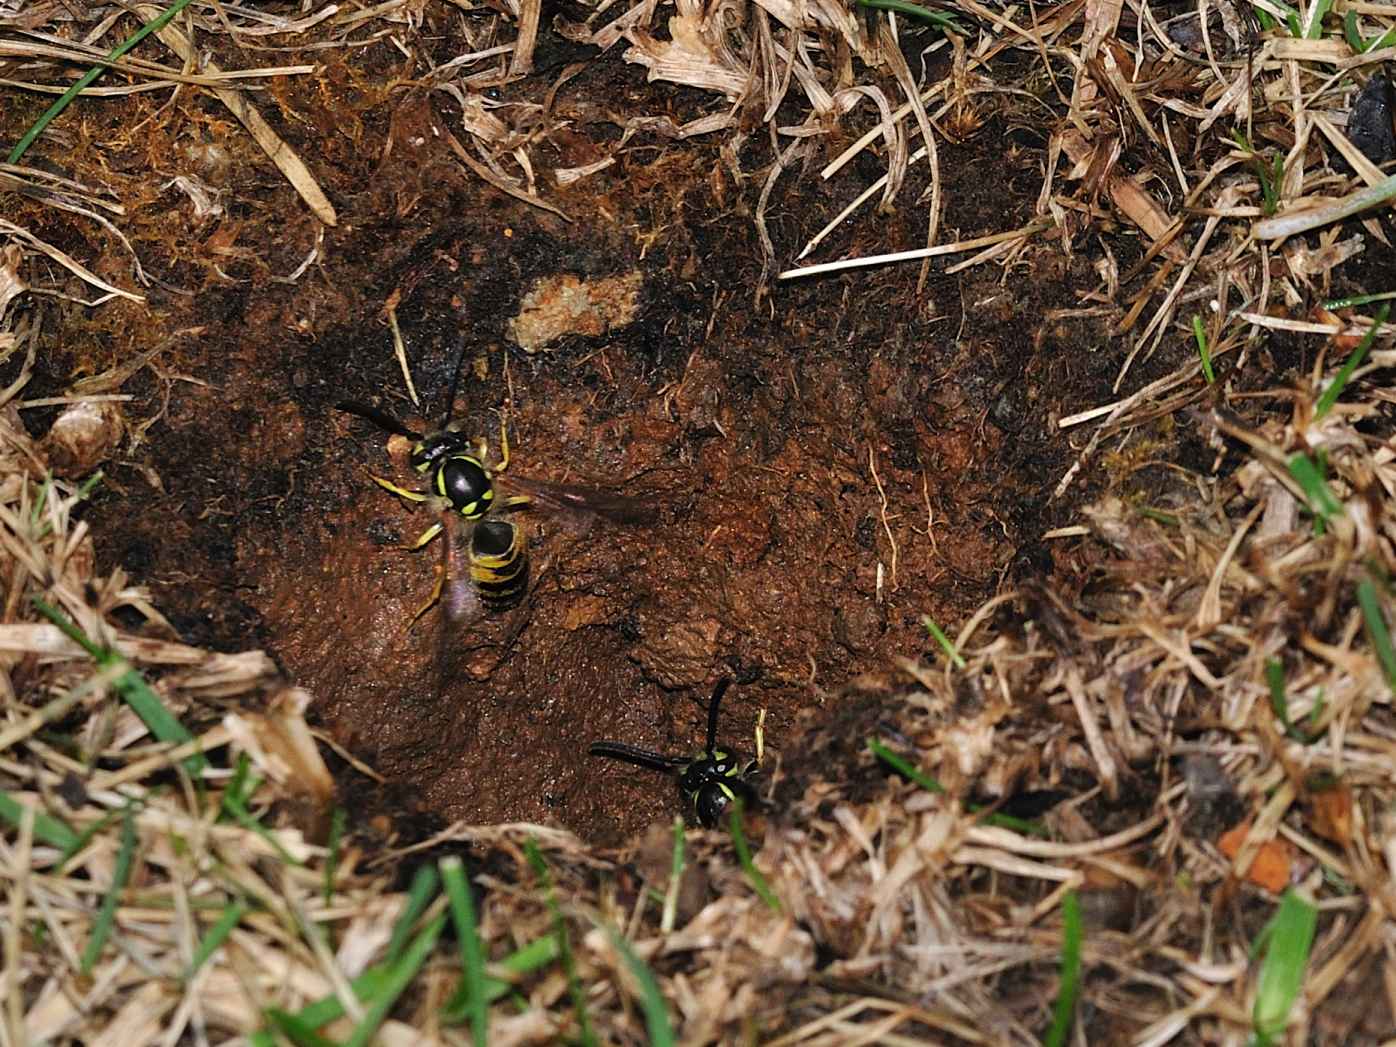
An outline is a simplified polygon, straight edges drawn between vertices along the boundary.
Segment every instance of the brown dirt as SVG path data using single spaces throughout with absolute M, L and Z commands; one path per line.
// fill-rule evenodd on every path
M 1097 284 L 1090 258 L 1042 241 L 1007 273 L 987 265 L 950 277 L 934 266 L 920 294 L 914 266 L 773 286 L 765 276 L 752 220 L 770 156 L 763 146 L 742 151 L 740 179 L 712 144 L 636 136 L 609 168 L 569 189 L 543 191 L 573 222 L 515 201 L 465 174 L 431 129 L 432 98 L 388 85 L 394 69 L 381 58 L 347 67 L 331 56 L 321 77 L 277 82 L 268 116 L 308 156 L 342 217 L 296 283 L 281 282 L 316 244 L 317 226 L 289 190 L 208 100 L 186 97 L 129 143 L 93 119 L 76 129 L 78 168 L 102 155 L 115 182 L 131 170 L 134 245 L 168 289 L 152 288 L 151 307 L 63 308 L 64 347 L 45 360 L 36 397 L 141 350 L 168 344 L 157 366 L 129 381 L 131 423 L 160 416 L 131 459 L 114 463 L 90 513 L 106 554 L 148 585 L 189 640 L 229 648 L 263 643 L 315 695 L 324 728 L 430 813 L 479 821 L 555 819 L 595 839 L 612 840 L 674 810 L 674 789 L 655 775 L 587 757 L 586 744 L 605 737 L 680 753 L 701 746 L 704 700 L 718 674 L 736 674 L 722 734 L 748 749 L 759 709 L 777 751 L 838 684 L 932 649 L 920 618 L 953 625 L 1004 581 L 1052 570 L 1052 554 L 1036 537 L 1070 513 L 1047 497 L 1071 462 L 1054 417 L 1111 399 L 1105 333 L 1094 321 L 1058 317 Z M 616 486 L 656 501 L 661 523 L 648 529 L 599 525 L 580 538 L 541 515 L 528 517 L 537 587 L 521 619 L 481 623 L 442 674 L 433 611 L 409 632 L 405 623 L 430 589 L 436 554 L 398 551 L 429 519 L 369 484 L 369 469 L 412 483 L 378 431 L 331 408 L 342 397 L 374 400 L 424 426 L 441 410 L 460 329 L 477 367 L 456 405 L 469 430 L 492 436 L 506 411 L 519 474 Z M 1002 103 L 940 157 L 947 208 L 942 239 L 996 232 L 1028 220 L 1039 184 L 1037 116 Z M 641 310 L 633 323 L 526 356 L 506 336 L 521 300 L 541 277 L 604 278 L 642 273 Z M 696 112 L 699 96 L 649 85 L 618 61 L 594 61 L 559 94 L 556 111 L 573 119 L 538 160 L 568 167 L 606 155 L 619 137 L 602 102 Z M 860 173 L 821 183 L 811 169 L 785 172 L 771 197 L 768 227 L 786 258 L 866 182 Z M 921 246 L 922 209 L 862 215 L 830 238 L 825 257 Z M 172 190 L 155 198 L 146 170 L 191 171 L 232 189 L 232 213 L 200 226 Z M 393 294 L 423 409 L 408 406 L 381 309 Z M 33 210 L 34 231 L 62 247 L 89 236 L 58 211 Z M 110 243 L 97 270 L 126 279 L 127 258 Z M 136 96 L 121 126 L 137 123 L 157 104 Z M 518 628 L 513 647 L 464 650 Z M 541 100 L 545 74 L 509 90 Z M 41 432 L 53 414 L 34 410 L 28 421 Z M 1127 265 L 1131 241 L 1113 247 Z

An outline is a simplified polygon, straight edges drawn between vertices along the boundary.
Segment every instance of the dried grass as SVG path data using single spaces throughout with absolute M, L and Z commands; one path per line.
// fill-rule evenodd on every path
M 684 1043 L 781 1033 L 775 1043 L 1035 1043 L 1055 990 L 1059 903 L 1068 888 L 1090 900 L 1085 959 L 1092 1042 L 1240 1043 L 1252 1015 L 1249 908 L 1267 909 L 1274 887 L 1297 886 L 1326 913 L 1290 1037 L 1344 1038 L 1351 1025 L 1321 1023 L 1351 975 L 1390 985 L 1396 860 L 1393 681 L 1364 591 L 1390 619 L 1396 466 L 1381 380 L 1396 357 L 1379 345 L 1336 410 L 1318 418 L 1317 396 L 1364 320 L 1296 312 L 1385 229 L 1367 217 L 1305 244 L 1264 245 L 1264 190 L 1247 150 L 1221 137 L 1232 126 L 1285 161 L 1277 195 L 1282 215 L 1383 180 L 1338 133 L 1359 76 L 1391 53 L 1355 55 L 1340 36 L 1255 38 L 1231 8 L 1185 13 L 1165 27 L 1148 6 L 1125 2 L 994 9 L 960 0 L 978 35 L 957 44 L 953 79 L 915 84 L 891 34 L 840 1 L 642 1 L 560 29 L 668 80 L 709 93 L 720 105 L 682 126 L 666 115 L 626 114 L 628 133 L 745 135 L 762 123 L 776 144 L 761 211 L 777 175 L 869 100 L 877 113 L 860 139 L 822 170 L 826 180 L 878 141 L 887 174 L 804 249 L 809 253 L 879 189 L 888 208 L 926 159 L 928 239 L 954 224 L 955 200 L 937 198 L 936 139 L 978 99 L 1030 93 L 995 81 L 994 59 L 1010 49 L 1035 62 L 1053 124 L 1033 223 L 899 255 L 926 259 L 989 246 L 964 264 L 1005 266 L 1027 239 L 1050 236 L 1068 254 L 1106 225 L 1138 231 L 1141 257 L 1123 273 L 1107 249 L 1095 305 L 1125 340 L 1117 387 L 1167 340 L 1189 338 L 1184 307 L 1208 312 L 1214 360 L 1239 368 L 1264 330 L 1331 339 L 1334 352 L 1306 387 L 1230 401 L 1189 366 L 1059 423 L 1095 427 L 1060 493 L 1137 426 L 1183 411 L 1246 461 L 1233 475 L 1191 475 L 1162 510 L 1104 497 L 1056 537 L 1090 551 L 1097 573 L 1091 600 L 1040 586 L 999 597 L 956 638 L 965 669 L 908 664 L 904 687 L 875 696 L 877 730 L 947 789 L 941 796 L 885 775 L 869 755 L 837 760 L 848 741 L 815 733 L 789 744 L 782 766 L 821 767 L 826 776 L 782 781 L 755 860 L 783 907 L 762 904 L 717 833 L 691 839 L 688 868 L 710 887 L 667 929 L 618 857 L 545 826 L 457 826 L 410 849 L 371 855 L 357 836 L 338 851 L 325 846 L 332 782 L 302 716 L 307 696 L 280 680 L 262 654 L 216 655 L 179 644 L 140 588 L 94 571 L 93 538 L 73 514 L 82 493 L 52 479 L 17 415 L 38 337 L 22 305 L 34 293 L 64 294 L 41 255 L 108 298 L 142 299 L 19 225 L 0 219 L 0 357 L 25 361 L 0 398 L 0 548 L 4 548 L 5 616 L 0 628 L 0 791 L 17 806 L 2 839 L 6 1042 L 217 1043 L 267 1027 L 266 1011 L 334 997 L 351 1018 L 367 1009 L 352 983 L 383 956 L 408 896 L 393 886 L 392 866 L 448 851 L 480 857 L 480 937 L 495 963 L 555 926 L 524 850 L 532 839 L 547 857 L 591 1022 L 606 1043 L 645 1039 L 635 982 L 603 926 L 620 927 L 654 974 Z M 220 74 L 182 34 L 316 51 L 413 40 L 422 5 L 392 2 L 369 8 L 324 7 L 293 18 L 232 4 L 192 8 L 164 39 L 186 68 L 130 57 L 117 68 L 135 81 L 85 92 L 207 89 L 235 111 L 321 222 L 335 219 L 307 166 L 257 117 L 257 94 L 238 83 L 304 71 L 286 66 Z M 424 78 L 461 105 L 450 148 L 472 173 L 529 204 L 555 211 L 529 153 L 554 103 L 491 111 L 479 91 L 529 73 L 542 7 L 520 0 L 487 26 L 461 24 L 472 48 Z M 120 15 L 0 1 L 5 90 L 54 92 L 57 69 L 89 65 Z M 117 693 L 123 666 L 96 670 L 82 650 L 32 611 L 40 595 L 146 676 L 197 741 L 159 745 Z M 523 1007 L 493 1009 L 490 1043 L 554 1042 L 578 1032 L 563 970 L 551 965 L 513 979 Z M 379 1032 L 380 1043 L 459 1042 L 438 1014 L 460 975 L 459 959 L 440 944 Z M 4 166 L 0 187 L 109 225 L 123 211 L 104 189 L 32 168 Z M 1084 779 L 1098 784 L 1052 811 L 1050 841 L 986 824 L 963 799 L 1006 800 L 1025 788 L 1075 791 Z M 1318 534 L 1292 462 L 1321 454 L 1338 508 Z M 1368 39 L 1396 24 L 1387 4 L 1346 4 Z M 1273 712 L 1273 662 L 1281 666 L 1285 720 Z M 604 169 L 610 159 L 553 175 L 562 183 Z M 89 961 L 107 898 L 113 923 Z M 262 784 L 243 796 L 242 757 Z

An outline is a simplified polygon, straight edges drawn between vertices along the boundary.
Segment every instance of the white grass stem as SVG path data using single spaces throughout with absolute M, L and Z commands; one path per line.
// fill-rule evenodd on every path
M 1349 217 L 1396 197 L 1396 173 L 1373 185 L 1326 204 L 1261 220 L 1253 228 L 1253 234 L 1257 240 L 1278 239 L 1302 233 Z
M 853 268 L 857 268 L 954 254 L 1028 236 L 1048 228 L 1051 224 L 1051 219 L 1038 219 L 1018 229 L 949 244 L 938 245 L 931 247 L 844 260 L 787 270 L 777 275 L 779 280 L 793 279 Z

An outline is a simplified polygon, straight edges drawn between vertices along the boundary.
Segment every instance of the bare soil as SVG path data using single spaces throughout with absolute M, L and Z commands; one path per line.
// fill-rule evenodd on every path
M 551 112 L 567 122 L 533 158 L 539 165 L 578 166 L 615 152 L 615 164 L 565 189 L 539 188 L 571 221 L 508 197 L 464 171 L 432 127 L 452 115 L 450 98 L 391 83 L 396 70 L 376 49 L 347 65 L 331 53 L 321 75 L 277 81 L 267 116 L 311 164 L 339 211 L 340 225 L 325 230 L 210 99 L 185 94 L 160 113 L 148 96 L 88 105 L 69 133 L 76 166 L 99 167 L 135 202 L 126 228 L 154 276 L 149 306 L 61 307 L 61 339 L 32 388 L 39 397 L 146 349 L 165 346 L 155 366 L 127 382 L 129 424 L 155 420 L 133 455 L 111 463 L 89 513 L 105 557 L 148 585 L 186 639 L 227 649 L 263 644 L 318 699 L 317 716 L 328 734 L 391 783 L 380 796 L 346 767 L 357 803 L 480 822 L 554 819 L 596 840 L 613 841 L 676 809 L 674 789 L 657 775 L 586 756 L 587 744 L 606 737 L 676 753 L 701 748 L 706 696 L 719 674 L 738 678 L 723 715 L 723 737 L 747 750 L 761 709 L 768 743 L 778 752 L 845 682 L 933 650 L 921 616 L 952 626 L 1001 585 L 1057 569 L 1040 533 L 1066 521 L 1087 487 L 1050 499 L 1074 452 L 1054 424 L 1061 415 L 1113 399 L 1109 331 L 1081 305 L 1098 282 L 1089 244 L 1068 258 L 1051 239 L 1032 244 L 1007 271 L 985 264 L 951 276 L 938 261 L 919 290 L 916 265 L 785 284 L 772 283 L 754 227 L 771 154 L 759 134 L 733 156 L 714 142 L 637 134 L 619 149 L 615 113 L 669 110 L 676 120 L 701 113 L 705 96 L 652 84 L 618 59 L 593 60 L 558 92 Z M 333 408 L 344 397 L 372 401 L 425 428 L 444 412 L 459 331 L 469 355 L 455 417 L 494 443 L 500 415 L 508 420 L 516 472 L 540 479 L 588 482 L 652 500 L 660 514 L 655 527 L 595 526 L 580 536 L 544 514 L 525 514 L 536 584 L 524 609 L 441 642 L 439 610 L 407 628 L 432 586 L 436 552 L 403 552 L 432 517 L 371 485 L 369 472 L 416 482 L 383 433 Z M 1040 182 L 1041 113 L 1007 96 L 960 122 L 961 144 L 942 147 L 943 241 L 1001 231 L 1029 221 Z M 509 323 L 538 279 L 563 274 L 588 282 L 638 272 L 642 282 L 634 321 L 601 334 L 573 335 L 530 356 L 511 342 Z M 847 141 L 832 139 L 778 179 L 766 215 L 778 258 L 787 259 L 879 171 L 875 154 L 826 183 L 816 169 Z M 926 225 L 915 173 L 895 214 L 860 213 L 820 249 L 824 258 L 922 246 Z M 130 256 L 69 216 L 36 207 L 28 217 L 51 242 L 101 256 L 100 272 L 128 281 Z M 186 169 L 230 190 L 226 215 L 200 223 L 164 180 Z M 409 403 L 382 310 L 393 297 L 422 407 Z M 546 64 L 508 97 L 542 100 L 557 71 Z M 1135 368 L 1141 378 L 1177 366 L 1170 349 Z M 1112 248 L 1125 266 L 1136 241 L 1117 236 Z M 26 419 L 40 433 L 56 412 L 36 409 Z M 313 248 L 315 263 L 287 281 Z

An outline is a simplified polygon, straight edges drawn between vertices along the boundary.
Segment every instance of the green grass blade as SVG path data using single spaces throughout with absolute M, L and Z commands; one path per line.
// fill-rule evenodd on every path
M 442 914 L 431 921 L 403 952 L 401 958 L 391 966 L 382 989 L 367 1002 L 365 1016 L 345 1042 L 345 1047 L 365 1047 L 372 1042 L 379 1028 L 402 993 L 409 986 L 429 957 L 447 921 L 446 915 Z
M 1396 29 L 1392 29 L 1369 42 L 1365 49 L 1367 51 L 1374 51 L 1381 50 L 1396 45 Z
M 412 930 L 417 921 L 437 895 L 440 881 L 435 865 L 423 864 L 417 870 L 409 887 L 406 904 L 394 927 L 386 953 L 385 962 L 391 964 L 396 962 L 411 936 Z
M 1345 14 L 1343 24 L 1344 37 L 1354 53 L 1359 54 L 1365 50 L 1365 44 L 1358 31 L 1356 11 L 1348 10 Z
M 513 991 L 515 979 L 534 972 L 556 961 L 559 956 L 556 940 L 550 933 L 525 945 L 505 959 L 489 966 L 495 971 L 502 973 L 508 977 L 497 977 L 487 974 L 483 983 L 483 995 L 487 1004 L 491 1004 L 504 997 Z M 467 1019 L 468 1014 L 468 1002 L 466 998 L 466 986 L 462 984 L 442 1011 L 442 1020 L 449 1024 L 456 1024 Z
M 903 757 L 889 749 L 875 738 L 869 737 L 866 741 L 867 747 L 877 759 L 885 763 L 896 772 L 929 792 L 940 794 L 945 792 L 944 787 L 936 780 L 924 774 Z
M 582 1043 L 594 1047 L 598 1042 L 592 1027 L 586 1006 L 585 995 L 578 976 L 565 922 L 557 899 L 549 868 L 534 838 L 530 837 L 525 842 L 525 852 L 528 860 L 545 891 L 546 900 L 552 916 L 554 934 L 580 1030 L 579 1035 Z
M 268 1008 L 265 1012 L 265 1017 L 296 1047 L 338 1047 L 334 1042 L 320 1035 L 313 1026 L 300 1017 L 276 1008 Z M 269 1047 L 276 1041 L 268 1036 L 264 1043 Z
M 1148 506 L 1137 506 L 1136 510 L 1140 516 L 1166 526 L 1176 528 L 1181 526 L 1180 518 L 1175 514 L 1168 513 Z
M 1317 909 L 1291 889 L 1286 892 L 1275 915 L 1258 938 L 1256 945 L 1264 951 L 1259 977 L 1253 1017 L 1253 1026 L 1257 1044 L 1269 1044 L 1284 1032 L 1291 1011 L 1301 991 L 1317 921 Z
M 1343 504 L 1333 493 L 1326 480 L 1323 468 L 1310 456 L 1301 452 L 1291 457 L 1287 464 L 1289 472 L 1299 485 L 1311 512 L 1314 516 L 1317 524 L 1326 525 L 1328 520 L 1345 512 Z
M 64 853 L 59 865 L 83 846 L 84 838 L 59 818 L 35 810 L 33 817 L 33 834 L 35 839 L 59 849 Z M 27 807 L 0 789 L 0 818 L 19 828 Z
M 331 994 L 306 1006 L 291 1016 L 302 1026 L 314 1030 L 340 1018 L 344 1015 L 343 1005 L 336 995 Z M 350 983 L 354 996 L 359 999 L 369 999 L 382 992 L 387 983 L 390 970 L 388 965 L 375 965 Z M 248 1038 L 252 1047 L 276 1047 L 275 1037 L 262 1029 Z
M 90 974 L 104 947 L 115 925 L 115 916 L 121 893 L 128 883 L 137 841 L 133 809 L 129 804 L 124 813 L 119 847 L 115 862 L 112 881 L 105 895 L 93 926 L 91 936 L 82 956 L 80 970 L 85 975 Z
M 37 609 L 71 639 L 83 647 L 103 670 L 121 670 L 112 685 L 158 741 L 173 744 L 194 743 L 194 737 L 164 705 L 137 670 L 118 653 L 92 641 L 61 611 L 36 596 L 33 601 Z M 196 754 L 184 760 L 184 765 L 191 775 L 198 777 L 206 764 L 203 757 Z
M 667 1007 L 652 971 L 634 951 L 629 942 L 609 925 L 604 925 L 604 930 L 613 945 L 621 955 L 640 988 L 642 1009 L 644 1013 L 651 1047 L 672 1047 L 677 1043 Z
M 1292 737 L 1297 733 L 1289 717 L 1288 705 L 1283 664 L 1276 659 L 1268 659 L 1265 664 L 1265 671 L 1270 697 L 1272 711 L 1283 726 L 1286 734 Z
M 1361 307 L 1367 305 L 1389 300 L 1396 299 L 1396 291 L 1389 291 L 1328 300 L 1323 303 L 1323 308 L 1330 310 Z
M 200 943 L 185 975 L 186 979 L 191 978 L 224 942 L 248 910 L 248 904 L 239 898 L 224 909 L 223 913 Z
M 223 807 L 233 818 L 241 826 L 255 833 L 265 840 L 283 862 L 289 865 L 300 867 L 304 866 L 304 862 L 294 856 L 282 845 L 274 832 L 266 827 L 239 801 L 225 794 Z
M 1315 408 L 1315 421 L 1322 419 L 1334 405 L 1346 386 L 1353 373 L 1362 362 L 1373 343 L 1379 329 L 1383 326 L 1390 311 L 1390 303 L 1383 303 L 1370 327 L 1358 345 L 1349 356 L 1333 380 L 1320 397 Z
M 729 818 L 729 828 L 739 862 L 754 891 L 771 910 L 778 912 L 782 909 L 780 902 L 761 873 L 754 865 L 743 827 L 743 803 L 739 797 L 732 803 Z
M 999 812 L 990 812 L 980 819 L 981 824 L 1004 828 L 1022 835 L 1046 838 L 1051 835 L 1048 827 L 1039 822 L 1010 815 Z M 979 805 L 967 805 L 966 809 L 971 812 L 981 809 Z
M 479 936 L 476 913 L 469 883 L 465 874 L 462 860 L 457 856 L 448 856 L 440 861 L 439 870 L 449 902 L 455 931 L 460 945 L 463 971 L 462 990 L 472 1032 L 472 1039 L 476 1047 L 485 1047 L 488 1035 L 488 1016 L 484 981 L 484 947 Z
M 685 867 L 685 827 L 682 817 L 675 815 L 673 827 L 674 839 L 670 879 L 665 895 L 661 915 L 661 929 L 665 934 L 672 931 L 676 920 L 678 896 Z
M 966 34 L 966 29 L 954 20 L 952 15 L 923 7 L 908 0 L 856 0 L 858 6 L 869 9 L 884 10 L 919 19 L 943 31 L 952 31 L 962 36 Z
M 122 57 L 137 45 L 147 36 L 166 26 L 191 0 L 176 0 L 169 8 L 111 51 L 102 62 L 93 67 L 49 107 L 12 148 L 7 158 L 8 163 L 16 165 L 32 143 L 54 118 L 64 111 L 79 93 L 91 84 L 110 67 L 110 63 Z
M 336 806 L 333 810 L 327 848 L 328 852 L 324 870 L 323 887 L 323 899 L 327 905 L 333 897 L 336 877 L 341 856 L 342 843 L 348 817 L 342 807 Z
M 1201 316 L 1193 313 L 1192 320 L 1192 326 L 1205 380 L 1209 386 L 1215 383 L 1215 378 L 1206 334 Z
M 1318 39 L 1322 36 L 1323 27 L 1322 23 L 1332 6 L 1333 0 L 1316 0 L 1312 15 L 1305 35 L 1307 39 Z
M 121 811 L 111 811 L 83 829 L 72 844 L 64 848 L 61 859 L 55 868 L 55 872 L 62 872 L 69 860 L 82 851 L 90 840 L 101 833 L 121 816 Z
M 1079 987 L 1079 979 L 1083 933 L 1079 902 L 1074 890 L 1065 895 L 1062 908 L 1063 918 L 1060 987 L 1053 1009 L 1053 1020 L 1044 1039 L 1044 1047 L 1063 1047 L 1069 1035 L 1075 1011 Z
M 1275 214 L 1278 209 L 1280 188 L 1283 178 L 1283 157 L 1277 154 L 1270 165 L 1266 164 L 1263 158 L 1258 155 L 1252 155 L 1252 163 L 1262 190 L 1262 211 L 1267 217 Z
M 238 758 L 223 792 L 223 808 L 227 813 L 232 814 L 231 805 L 241 804 L 245 809 L 259 783 L 253 778 L 251 759 L 246 753 L 241 753 Z
M 1297 9 L 1284 2 L 1284 0 L 1271 0 L 1267 6 L 1274 8 L 1281 16 L 1287 20 L 1292 18 L 1298 19 L 1298 13 Z M 1263 8 L 1257 5 L 1255 9 L 1258 14 L 1269 14 Z M 1276 24 L 1272 19 L 1272 26 Z
M 903 757 L 889 749 L 876 739 L 869 736 L 866 742 L 868 748 L 876 758 L 888 765 L 895 772 L 931 793 L 944 794 L 946 790 L 938 781 L 924 774 Z M 1049 836 L 1045 826 L 1035 822 L 992 811 L 980 820 L 983 824 L 1001 827 L 1026 835 Z M 967 804 L 965 810 L 972 812 L 983 809 L 981 805 Z
M 47 502 L 52 490 L 53 480 L 51 475 L 46 475 L 39 486 L 37 496 L 30 511 L 28 523 L 30 530 L 36 530 L 41 537 L 46 537 L 49 532 L 47 523 L 41 527 L 41 522 Z
M 1321 722 L 1323 715 L 1326 710 L 1326 702 L 1323 690 L 1320 688 L 1317 693 L 1316 700 L 1310 712 L 1309 719 L 1311 729 L 1317 730 L 1317 726 Z
M 921 620 L 923 625 L 940 646 L 956 668 L 964 669 L 967 664 L 954 644 L 928 615 L 923 615 Z
M 559 955 L 555 939 L 551 936 L 544 936 L 522 947 L 503 961 L 492 966 L 514 978 L 531 973 L 558 959 Z M 503 995 L 511 984 L 503 979 L 486 979 L 502 987 L 498 990 L 486 985 L 486 996 L 491 1000 L 496 999 Z
M 1375 584 L 1369 579 L 1364 579 L 1358 584 L 1357 594 L 1367 634 L 1376 654 L 1389 687 L 1396 693 L 1396 650 L 1393 646 L 1390 632 L 1383 614 Z

